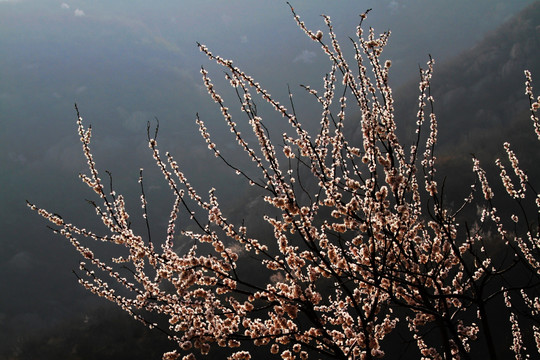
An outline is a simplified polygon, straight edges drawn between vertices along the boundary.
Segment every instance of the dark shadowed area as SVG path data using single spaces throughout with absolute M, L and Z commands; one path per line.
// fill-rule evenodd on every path
M 0 359 L 159 359 L 168 342 L 149 337 L 145 329 L 105 302 L 82 289 L 71 269 L 78 269 L 79 257 L 66 240 L 51 233 L 43 220 L 27 209 L 25 199 L 60 214 L 66 221 L 100 229 L 94 210 L 85 201 L 94 195 L 77 177 L 86 167 L 76 131 L 74 102 L 93 129 L 93 150 L 99 169 L 111 171 L 116 190 L 127 195 L 128 207 L 137 215 L 139 207 L 138 169 L 144 168 L 153 236 L 165 235 L 171 200 L 166 183 L 155 166 L 147 144 L 147 122 L 160 123 L 160 147 L 174 154 L 192 183 L 203 193 L 214 185 L 224 207 L 241 213 L 249 202 L 243 183 L 208 151 L 194 121 L 197 112 L 206 123 L 215 140 L 234 162 L 246 161 L 223 123 L 219 110 L 205 92 L 199 71 L 202 65 L 208 68 L 215 84 L 227 92 L 222 72 L 197 50 L 196 41 L 206 44 L 214 53 L 230 59 L 255 78 L 280 101 L 287 102 L 287 84 L 295 95 L 295 104 L 307 128 L 317 127 L 320 111 L 302 91 L 300 83 L 321 87 L 322 78 L 329 69 L 329 63 L 322 51 L 297 28 L 285 1 L 214 0 L 184 1 L 94 1 L 0 0 L 0 303 Z M 342 41 L 353 35 L 361 13 L 372 7 L 367 21 L 378 33 L 390 29 L 392 33 L 385 57 L 393 61 L 390 78 L 397 98 L 397 118 L 405 138 L 415 121 L 418 64 L 425 64 L 430 53 L 437 61 L 433 87 L 440 124 L 442 161 L 448 174 L 457 176 L 449 182 L 449 196 L 463 197 L 458 185 L 473 178 L 464 175 L 470 167 L 470 152 L 491 162 L 506 138 L 523 150 L 534 140 L 527 114 L 528 99 L 523 95 L 523 70 L 527 68 L 540 80 L 540 5 L 531 0 L 422 1 L 370 0 L 298 0 L 291 3 L 310 29 L 324 29 L 321 13 L 329 14 Z M 279 134 L 282 119 L 278 118 L 269 130 Z M 530 157 L 525 167 L 535 169 L 536 158 Z

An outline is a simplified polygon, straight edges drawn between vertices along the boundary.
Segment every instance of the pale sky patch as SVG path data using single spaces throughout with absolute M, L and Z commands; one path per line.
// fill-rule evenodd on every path
M 131 113 L 131 114 L 124 109 L 119 107 L 118 111 L 121 115 L 123 119 L 122 125 L 129 130 L 137 134 L 144 130 L 149 120 L 153 119 L 152 113 L 144 111 L 135 111 Z
M 293 62 L 299 62 L 308 63 L 312 63 L 314 60 L 316 56 L 316 54 L 312 51 L 307 50 L 303 50 L 302 52 L 293 59 Z
M 35 261 L 33 256 L 27 251 L 21 251 L 14 255 L 10 260 L 6 262 L 6 265 L 13 270 L 22 271 L 20 270 L 26 271 L 31 269 L 34 265 Z M 0 2 L 6 2 L 8 1 L 0 0 Z M 11 1 L 14 2 L 16 1 Z
M 85 16 L 85 15 L 84 11 L 77 8 L 74 12 L 75 16 L 80 17 Z
M 226 25 L 229 25 L 232 21 L 233 20 L 231 16 L 227 14 L 222 14 L 221 17 L 222 22 Z
M 9 160 L 16 163 L 25 164 L 27 161 L 27 159 L 25 155 L 21 153 L 11 152 L 9 152 L 8 155 Z
M 388 4 L 388 8 L 389 8 L 391 13 L 394 14 L 396 14 L 400 9 L 404 7 L 404 5 L 399 3 L 398 1 L 394 0 L 393 0 Z
M 62 3 L 61 6 L 62 9 L 68 9 L 71 7 L 66 3 Z

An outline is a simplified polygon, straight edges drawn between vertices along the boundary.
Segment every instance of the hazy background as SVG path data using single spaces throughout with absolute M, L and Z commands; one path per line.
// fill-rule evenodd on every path
M 219 0 L 178 1 L 104 1 L 0 0 L 0 294 L 0 358 L 23 358 L 34 337 L 44 336 L 71 321 L 102 323 L 93 310 L 104 302 L 80 288 L 70 270 L 78 268 L 79 257 L 65 239 L 53 235 L 38 216 L 26 208 L 25 199 L 62 215 L 67 220 L 84 226 L 95 223 L 93 212 L 83 199 L 93 197 L 78 179 L 85 166 L 76 131 L 74 105 L 76 101 L 86 123 L 93 126 L 93 149 L 100 169 L 112 171 L 117 191 L 131 193 L 132 208 L 138 209 L 137 179 L 140 166 L 146 169 L 156 234 L 163 229 L 170 206 L 166 184 L 160 180 L 146 143 L 146 122 L 160 118 L 160 147 L 175 155 L 203 194 L 214 183 L 224 201 L 237 201 L 241 194 L 229 190 L 241 184 L 237 178 L 220 174 L 224 169 L 205 148 L 193 119 L 198 111 L 218 141 L 233 158 L 239 155 L 214 103 L 204 92 L 199 72 L 201 64 L 208 68 L 217 85 L 223 84 L 222 71 L 207 60 L 196 48 L 196 40 L 208 46 L 213 52 L 229 59 L 253 76 L 277 98 L 285 103 L 288 83 L 294 93 L 302 94 L 299 83 L 318 87 L 330 64 L 315 44 L 297 28 L 285 1 Z M 439 89 L 441 129 L 440 135 L 449 147 L 462 148 L 465 158 L 471 152 L 481 152 L 498 137 L 522 106 L 525 119 L 527 102 L 523 94 L 523 68 L 538 67 L 539 30 L 537 14 L 494 34 L 495 30 L 534 1 L 518 0 L 391 1 L 387 0 L 298 0 L 291 3 L 309 28 L 325 30 L 320 13 L 330 14 L 344 49 L 359 20 L 358 14 L 372 7 L 367 23 L 379 32 L 390 29 L 393 33 L 384 56 L 393 60 L 391 80 L 397 94 L 402 94 L 401 113 L 414 119 L 415 92 L 419 64 L 424 65 L 430 54 L 438 61 L 434 84 Z M 320 109 L 299 95 L 297 106 L 305 123 L 317 124 Z M 498 110 L 499 98 L 512 99 L 508 114 Z M 484 133 L 484 143 L 472 141 L 475 133 Z M 516 47 L 527 36 L 533 40 Z M 49 348 L 59 345 L 47 339 Z M 520 128 L 513 129 L 521 137 Z M 130 342 L 130 336 L 120 341 Z

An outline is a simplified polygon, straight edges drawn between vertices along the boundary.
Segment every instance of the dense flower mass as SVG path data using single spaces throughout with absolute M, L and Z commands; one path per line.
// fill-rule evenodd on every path
M 78 131 L 90 172 L 80 177 L 100 198 L 94 209 L 110 233 L 102 236 L 67 222 L 55 214 L 29 203 L 30 207 L 52 223 L 82 255 L 79 282 L 90 291 L 113 302 L 151 328 L 164 332 L 177 346 L 162 358 L 191 360 L 218 347 L 227 349 L 227 359 L 252 359 L 254 346 L 267 349 L 267 356 L 285 359 L 379 359 L 391 352 L 390 344 L 409 343 L 412 357 L 430 359 L 471 358 L 475 350 L 497 359 L 498 341 L 511 339 L 506 345 L 518 359 L 540 351 L 540 238 L 534 218 L 539 217 L 540 201 L 509 143 L 504 144 L 511 172 L 503 160 L 497 160 L 502 182 L 508 194 L 523 208 L 532 195 L 533 216 L 513 215 L 506 221 L 493 205 L 495 195 L 479 160 L 474 157 L 472 170 L 477 175 L 480 191 L 475 184 L 462 205 L 453 210 L 444 204 L 436 172 L 437 121 L 430 89 L 434 60 L 430 58 L 420 77 L 415 142 L 407 148 L 397 139 L 393 96 L 388 80 L 392 61 L 381 58 L 391 33 L 376 34 L 373 28 L 366 32 L 362 26 L 368 15 L 363 13 L 352 44 L 354 62 L 347 61 L 328 16 L 323 16 L 327 32 L 309 30 L 291 7 L 295 22 L 330 59 L 331 68 L 324 78 L 322 91 L 303 86 L 321 108 L 320 130 L 309 134 L 291 103 L 290 110 L 278 102 L 252 77 L 199 43 L 200 51 L 223 67 L 258 144 L 254 147 L 240 131 L 222 97 L 215 89 L 207 69 L 201 68 L 203 84 L 218 107 L 236 141 L 260 172 L 255 178 L 249 170 L 231 164 L 218 149 L 202 119 L 197 116 L 198 129 L 211 152 L 263 193 L 261 204 L 271 208 L 263 218 L 270 233 L 263 239 L 255 239 L 248 223 L 235 224 L 227 218 L 214 189 L 203 197 L 190 183 L 171 154 L 161 155 L 156 138 L 149 133 L 148 146 L 175 198 L 163 241 L 137 234 L 131 228 L 124 197 L 106 189 L 90 151 L 91 129 L 85 127 L 77 110 Z M 283 144 L 276 146 L 253 99 L 257 94 L 290 124 L 291 130 L 277 139 Z M 108 242 L 127 249 L 124 256 L 107 261 L 99 259 L 79 238 Z M 535 130 L 540 138 L 537 113 L 539 100 L 534 97 L 531 74 L 526 71 L 526 88 Z M 478 206 L 480 216 L 473 227 L 458 224 L 457 215 L 468 206 Z M 508 316 L 507 329 L 499 333 L 493 328 L 491 318 L 503 312 Z M 145 222 L 147 204 L 141 171 L 141 203 Z M 242 263 L 249 262 L 250 272 L 261 274 L 257 281 L 243 270 Z M 150 322 L 147 313 L 159 313 L 166 322 Z M 360 127 L 362 138 L 353 138 L 348 128 Z M 491 247 L 495 243 L 506 246 L 504 257 Z M 189 227 L 181 223 L 182 212 L 189 215 Z M 178 242 L 194 244 L 181 252 Z

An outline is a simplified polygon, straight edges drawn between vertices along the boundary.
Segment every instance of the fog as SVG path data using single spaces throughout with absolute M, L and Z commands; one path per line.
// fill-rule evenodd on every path
M 194 121 L 197 111 L 224 150 L 235 162 L 242 162 L 217 108 L 205 92 L 199 72 L 201 65 L 208 69 L 217 86 L 226 89 L 222 71 L 199 52 L 195 42 L 205 43 L 214 53 L 233 60 L 247 73 L 252 75 L 280 101 L 287 102 L 287 84 L 296 95 L 302 93 L 299 83 L 320 87 L 324 75 L 329 69 L 329 61 L 320 50 L 296 25 L 285 1 L 216 0 L 182 1 L 104 1 L 0 0 L 0 287 L 2 294 L 0 298 L 0 350 L 9 349 L 19 337 L 32 330 L 43 330 L 102 304 L 95 296 L 81 289 L 71 271 L 78 268 L 79 258 L 67 241 L 48 230 L 44 221 L 26 207 L 25 199 L 57 213 L 77 225 L 96 224 L 94 212 L 84 200 L 93 196 L 77 177 L 87 165 L 80 149 L 73 103 L 77 103 L 86 124 L 93 127 L 93 148 L 100 170 L 111 170 L 117 191 L 129 193 L 132 209 L 138 209 L 137 179 L 140 167 L 147 173 L 155 231 L 164 231 L 170 201 L 167 188 L 152 160 L 146 141 L 146 122 L 160 123 L 159 146 L 175 155 L 202 194 L 213 184 L 224 202 L 237 200 L 242 194 L 227 190 L 239 188 L 242 182 L 228 172 L 205 147 Z M 392 60 L 391 82 L 395 89 L 418 75 L 418 65 L 425 64 L 430 54 L 440 63 L 453 59 L 480 41 L 489 33 L 533 1 L 517 0 L 392 1 L 388 0 L 290 1 L 309 29 L 326 31 L 320 13 L 330 15 L 338 35 L 345 46 L 348 36 L 354 36 L 360 13 L 371 7 L 367 23 L 378 32 L 393 31 L 384 57 Z M 306 122 L 316 125 L 320 110 L 306 97 L 299 96 L 297 106 Z M 281 118 L 266 121 L 279 130 Z

